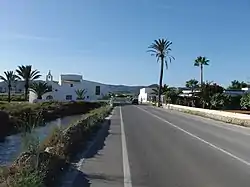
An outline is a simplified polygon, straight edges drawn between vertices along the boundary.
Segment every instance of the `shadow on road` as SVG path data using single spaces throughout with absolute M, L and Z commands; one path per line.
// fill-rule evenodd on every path
M 106 125 L 94 134 L 92 136 L 90 140 L 89 141 L 88 145 L 85 150 L 89 150 L 87 151 L 81 152 L 83 153 L 77 155 L 73 162 L 74 163 L 79 163 L 81 159 L 86 159 L 91 158 L 99 154 L 97 153 L 104 148 L 106 139 L 109 135 L 110 124 L 110 120 L 107 119 L 103 124 L 107 124 Z M 93 176 L 89 176 L 75 167 L 71 167 L 67 172 L 67 178 L 64 178 L 62 182 L 61 187 L 89 187 L 90 185 L 89 179 L 94 177 Z

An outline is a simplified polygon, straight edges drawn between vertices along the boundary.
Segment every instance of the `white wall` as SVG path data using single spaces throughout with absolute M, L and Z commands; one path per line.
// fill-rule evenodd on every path
M 85 100 L 91 101 L 95 100 L 100 99 L 105 95 L 106 95 L 113 90 L 108 89 L 110 88 L 109 87 L 103 84 L 93 82 L 85 80 L 80 81 L 82 82 L 62 82 L 62 85 L 60 85 L 54 82 L 47 82 L 49 83 L 47 84 L 52 86 L 52 92 L 47 93 L 42 96 L 42 99 L 45 100 L 49 95 L 53 97 L 53 100 L 60 101 L 67 101 L 66 98 L 67 95 L 71 95 L 72 96 L 72 100 L 76 100 L 77 98 L 77 94 L 74 92 L 79 89 L 86 89 Z M 30 92 L 29 101 L 29 102 L 33 102 L 37 97 L 33 92 Z M 100 95 L 96 95 L 96 86 L 100 86 Z M 72 88 L 71 86 L 72 83 Z
M 216 118 L 216 116 L 220 116 L 224 117 L 233 118 L 244 120 L 250 120 L 250 115 L 237 113 L 228 112 L 216 110 L 205 109 L 192 107 L 185 106 L 179 105 L 168 104 L 164 104 L 163 107 L 163 108 L 176 110 L 183 111 L 189 111 L 198 112 L 206 114 L 212 118 L 211 116 L 215 116 L 213 117 Z
M 152 95 L 153 89 L 154 88 L 142 88 L 141 90 L 140 88 L 140 93 L 138 97 L 139 102 L 142 102 L 140 101 L 144 102 L 148 102 L 150 97 L 152 96 L 156 96 L 153 94 Z

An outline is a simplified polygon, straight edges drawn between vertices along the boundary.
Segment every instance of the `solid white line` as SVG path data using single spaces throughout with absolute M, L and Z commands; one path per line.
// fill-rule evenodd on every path
M 179 130 L 202 142 L 217 150 L 218 150 L 231 157 L 247 165 L 248 166 L 250 166 L 250 163 L 249 162 L 244 160 L 233 154 L 215 145 L 195 135 L 181 128 L 166 120 L 156 115 L 151 113 L 146 110 L 139 107 L 136 107 L 143 111 L 149 114 L 162 121 Z
M 122 110 L 120 105 L 120 112 L 121 128 L 121 134 L 122 148 L 123 164 L 124 181 L 124 187 L 132 187 L 132 183 L 130 171 L 128 156 L 126 141 L 125 133 L 124 128 L 124 124 L 122 114 Z

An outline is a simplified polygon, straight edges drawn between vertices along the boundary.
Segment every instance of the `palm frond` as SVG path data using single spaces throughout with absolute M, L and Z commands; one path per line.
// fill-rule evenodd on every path
M 48 83 L 42 82 L 35 82 L 31 84 L 30 87 L 30 91 L 31 91 L 36 94 L 38 99 L 41 99 L 44 94 L 52 91 L 52 87 L 48 85 L 46 84 Z
M 150 49 L 146 51 L 152 54 L 150 55 L 156 57 L 157 62 L 159 62 L 159 60 L 162 60 L 163 64 L 164 62 L 166 67 L 168 70 L 168 61 L 169 63 L 173 62 L 171 61 L 176 59 L 175 58 L 169 54 L 171 50 L 171 48 L 172 42 L 167 40 L 168 39 L 157 39 L 159 40 L 154 40 L 154 41 L 148 48 Z

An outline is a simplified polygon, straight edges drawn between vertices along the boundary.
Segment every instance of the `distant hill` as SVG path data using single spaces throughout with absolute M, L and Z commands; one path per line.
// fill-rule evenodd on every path
M 156 84 L 152 84 L 148 86 L 134 86 L 118 85 L 108 85 L 110 89 L 111 90 L 113 91 L 111 92 L 118 93 L 130 93 L 139 94 L 140 90 L 141 89 L 147 87 L 154 88 L 158 85 Z
M 158 87 L 158 84 L 152 84 L 147 87 L 151 88 L 155 88 Z

